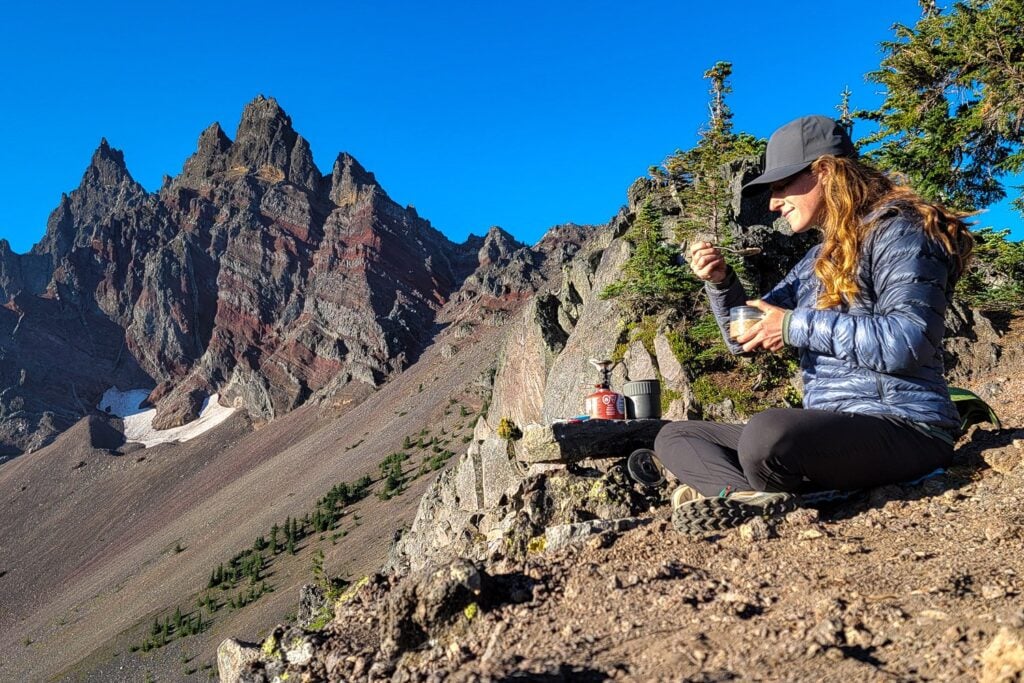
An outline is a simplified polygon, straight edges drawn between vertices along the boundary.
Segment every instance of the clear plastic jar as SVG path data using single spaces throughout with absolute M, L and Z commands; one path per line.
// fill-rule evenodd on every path
M 738 336 L 747 332 L 757 323 L 762 319 L 763 314 L 759 309 L 749 306 L 739 306 L 730 309 L 729 328 L 729 334 L 730 338 L 735 340 Z

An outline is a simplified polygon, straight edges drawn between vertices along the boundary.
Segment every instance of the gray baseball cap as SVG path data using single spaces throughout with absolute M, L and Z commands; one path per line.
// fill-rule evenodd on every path
M 849 136 L 843 127 L 831 118 L 818 115 L 812 115 L 799 118 L 786 124 L 775 131 L 767 143 L 765 171 L 742 187 L 742 194 L 747 195 L 762 189 L 766 186 L 805 170 L 817 159 L 825 154 L 843 157 L 856 157 L 856 151 Z

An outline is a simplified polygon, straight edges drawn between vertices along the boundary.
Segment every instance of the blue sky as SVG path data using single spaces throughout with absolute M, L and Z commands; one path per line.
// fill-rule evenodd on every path
M 805 113 L 833 114 L 843 87 L 852 88 L 855 108 L 878 104 L 878 89 L 863 78 L 880 60 L 879 42 L 890 37 L 892 22 L 914 23 L 920 11 L 916 0 L 762 3 L 594 2 L 295 2 L 183 2 L 172 3 L 6 3 L 0 14 L 0 122 L 6 138 L 0 148 L 0 234 L 22 253 L 39 239 L 61 193 L 75 189 L 101 137 L 123 151 L 130 173 L 150 191 L 159 187 L 163 174 L 177 175 L 205 126 L 217 120 L 232 137 L 243 106 L 259 94 L 275 97 L 291 116 L 296 130 L 310 141 L 318 167 L 327 172 L 340 150 L 353 154 L 400 204 L 410 204 L 453 240 L 498 225 L 533 244 L 548 227 L 564 222 L 603 223 L 617 213 L 630 183 L 677 148 L 691 147 L 707 114 L 706 69 L 720 59 L 733 62 L 731 105 L 736 129 L 767 137 L 780 124 Z M 1024 238 L 1023 220 L 1004 203 L 979 218 L 980 224 L 1012 228 L 1016 239 Z

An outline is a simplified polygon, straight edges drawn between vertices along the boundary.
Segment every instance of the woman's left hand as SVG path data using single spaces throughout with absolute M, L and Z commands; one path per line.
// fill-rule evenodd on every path
M 742 345 L 744 351 L 749 352 L 761 349 L 775 352 L 781 350 L 784 345 L 782 331 L 782 327 L 786 309 L 781 308 L 767 303 L 762 300 L 746 301 L 746 305 L 759 309 L 763 314 L 761 321 L 750 329 L 747 333 L 736 338 L 736 342 Z

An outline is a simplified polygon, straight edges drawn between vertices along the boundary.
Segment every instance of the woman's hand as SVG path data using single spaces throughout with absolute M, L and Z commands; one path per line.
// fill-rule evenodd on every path
M 763 314 L 761 321 L 754 325 L 744 334 L 739 335 L 735 341 L 743 346 L 745 353 L 760 349 L 776 352 L 781 350 L 784 345 L 782 331 L 782 327 L 786 309 L 781 308 L 767 303 L 762 300 L 746 301 L 746 305 L 759 309 Z
M 702 241 L 691 243 L 689 251 L 689 264 L 697 278 L 718 285 L 726 279 L 726 263 L 719 250 L 708 242 Z

